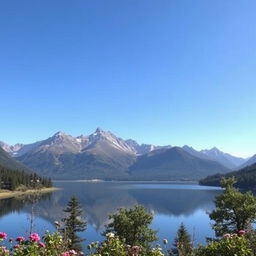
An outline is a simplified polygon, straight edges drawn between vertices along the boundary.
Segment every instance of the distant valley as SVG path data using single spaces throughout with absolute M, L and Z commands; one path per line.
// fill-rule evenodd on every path
M 244 159 L 222 152 L 216 148 L 198 151 L 189 146 L 177 147 L 169 145 L 163 146 L 159 146 L 147 144 L 139 144 L 133 140 L 125 140 L 114 135 L 113 133 L 97 128 L 95 132 L 87 136 L 83 135 L 74 137 L 63 132 L 58 132 L 51 137 L 31 144 L 17 144 L 12 146 L 0 141 L 0 146 L 3 150 L 0 151 L 0 165 L 1 163 L 1 156 L 12 158 L 13 163 L 19 164 L 18 168 L 26 166 L 42 175 L 48 176 L 54 179 L 92 179 L 115 180 L 198 180 L 207 176 L 219 173 L 225 174 L 242 166 L 256 162 L 256 157 L 249 159 Z

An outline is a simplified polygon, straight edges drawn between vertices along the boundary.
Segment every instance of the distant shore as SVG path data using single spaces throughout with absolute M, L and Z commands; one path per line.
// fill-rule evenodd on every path
M 52 181 L 57 183 L 60 182 L 85 182 L 92 183 L 109 182 L 120 183 L 118 182 L 127 183 L 165 183 L 182 184 L 197 184 L 200 182 L 191 180 L 192 181 L 186 180 L 188 181 L 180 180 L 172 180 L 174 181 L 168 180 L 165 181 L 161 180 L 109 180 L 91 179 L 92 180 L 84 179 L 76 179 L 72 180 L 54 180 Z
M 47 193 L 56 191 L 61 190 L 61 188 L 51 187 L 49 188 L 43 188 L 39 190 L 31 189 L 27 190 L 23 192 L 24 191 L 16 191 L 0 190 L 0 199 L 10 198 L 18 196 L 33 194 L 38 193 Z

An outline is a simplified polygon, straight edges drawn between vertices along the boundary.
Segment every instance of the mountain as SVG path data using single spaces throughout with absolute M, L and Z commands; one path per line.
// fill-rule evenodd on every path
M 256 188 L 256 164 L 255 164 L 248 166 L 238 171 L 230 172 L 224 175 L 218 174 L 214 174 L 216 175 L 209 176 L 199 181 L 201 185 L 215 186 L 219 186 L 222 178 L 235 177 L 237 181 L 236 186 L 243 188 Z
M 256 154 L 254 155 L 245 162 L 239 166 L 239 169 L 241 169 L 256 163 Z
M 73 137 L 62 132 L 58 132 L 46 140 L 39 143 L 38 146 L 16 158 L 18 159 L 43 175 L 51 176 L 51 177 L 59 179 L 109 179 L 107 178 L 118 179 L 127 176 L 126 169 L 132 164 L 136 157 L 134 153 L 128 145 L 121 139 L 110 133 L 97 128 L 95 132 L 89 136 L 85 136 Z
M 224 173 L 229 170 L 206 153 L 199 152 L 190 147 L 186 146 L 182 148 L 167 146 L 156 146 L 148 144 L 139 144 L 133 140 L 124 140 L 107 131 L 97 128 L 95 132 L 88 136 L 82 135 L 75 137 L 60 131 L 47 139 L 30 144 L 17 144 L 12 146 L 2 143 L 3 148 L 18 160 L 37 172 L 41 175 L 48 176 L 55 179 L 89 179 L 122 180 L 133 180 L 138 179 L 151 180 L 155 179 L 166 180 L 178 180 L 182 179 L 195 180 L 217 172 Z
M 208 159 L 214 160 L 220 163 L 226 167 L 230 169 L 233 169 L 239 166 L 246 161 L 245 159 L 233 156 L 227 153 L 225 153 L 219 150 L 219 149 L 215 147 L 209 150 L 202 150 L 199 152 L 203 154 L 208 157 L 210 158 Z
M 11 157 L 7 152 L 0 147 L 0 166 L 15 170 L 20 170 L 29 171 L 29 168 L 20 162 Z
M 166 180 L 196 180 L 210 174 L 219 173 L 227 173 L 229 169 L 214 161 L 205 159 L 202 159 L 190 154 L 181 148 L 177 147 L 174 147 L 169 149 L 161 149 L 150 152 L 147 154 L 138 157 L 136 162 L 129 168 L 130 175 L 134 177 L 139 180 L 147 179 Z
M 130 147 L 133 151 L 134 152 L 138 155 L 142 155 L 158 149 L 165 148 L 171 148 L 171 146 L 170 145 L 164 146 L 157 146 L 150 144 L 139 144 L 134 140 L 130 139 L 125 141 Z
M 194 149 L 194 148 L 187 145 L 185 145 L 181 148 L 184 150 L 188 153 L 196 157 L 203 159 L 212 160 L 212 158 L 201 152 Z

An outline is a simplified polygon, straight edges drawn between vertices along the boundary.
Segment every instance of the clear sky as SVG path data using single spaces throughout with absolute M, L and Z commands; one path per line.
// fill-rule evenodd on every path
M 256 0 L 84 0 L 9 0 L 0 2 L 0 140 L 13 144 L 19 142 L 28 143 L 47 138 L 60 129 L 75 136 L 92 133 L 98 126 L 125 139 L 132 138 L 140 142 L 162 145 L 168 144 L 181 146 L 187 144 L 198 149 L 209 148 L 216 146 L 222 150 L 240 156 L 248 156 L 256 154 Z

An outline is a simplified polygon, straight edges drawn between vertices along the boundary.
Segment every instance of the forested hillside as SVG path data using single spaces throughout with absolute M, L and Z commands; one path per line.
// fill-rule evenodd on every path
M 226 174 L 218 174 L 206 177 L 199 182 L 201 185 L 218 186 L 220 185 L 220 181 L 224 176 L 225 178 L 234 176 L 235 177 L 237 181 L 236 186 L 246 188 L 255 188 L 256 186 L 256 164 L 253 164 L 253 165 L 246 167 L 238 171 L 230 172 Z
M 12 190 L 12 191 L 16 190 L 20 190 L 33 189 L 45 187 L 51 187 L 52 183 L 50 178 L 44 178 L 40 176 L 35 173 L 29 173 L 24 171 L 14 170 L 1 166 L 0 167 L 0 190 L 3 189 Z

